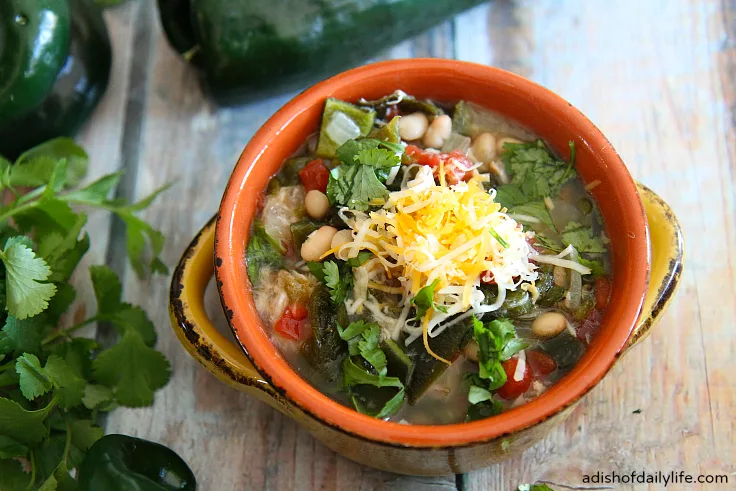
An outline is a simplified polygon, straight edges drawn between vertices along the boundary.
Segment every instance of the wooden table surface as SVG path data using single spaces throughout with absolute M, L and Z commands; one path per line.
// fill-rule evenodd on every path
M 518 1 L 496 0 L 466 13 L 376 58 L 432 56 L 468 60 L 505 68 L 535 80 L 568 99 L 601 128 L 626 161 L 633 175 L 670 202 L 684 228 L 687 250 L 686 265 L 678 295 L 650 338 L 624 359 L 557 430 L 522 455 L 494 467 L 464 475 L 416 479 L 372 470 L 335 455 L 277 411 L 221 384 L 188 356 L 170 330 L 167 312 L 169 277 L 140 283 L 125 263 L 119 226 L 101 214 L 88 223 L 95 248 L 87 261 L 106 262 L 125 276 L 126 298 L 145 307 L 159 328 L 159 345 L 173 363 L 173 380 L 156 398 L 153 408 L 114 411 L 107 420 L 107 430 L 140 436 L 170 445 L 188 461 L 198 478 L 200 491 L 259 490 L 513 490 L 520 483 L 542 480 L 558 483 L 556 490 L 582 489 L 582 473 L 681 470 L 694 474 L 711 472 L 728 473 L 736 483 L 736 197 L 736 0 L 558 0 Z M 126 168 L 119 195 L 136 198 L 173 179 L 177 184 L 145 214 L 168 237 L 163 259 L 172 267 L 191 238 L 216 210 L 233 165 L 250 137 L 293 93 L 235 109 L 216 109 L 202 97 L 195 74 L 176 56 L 163 38 L 153 1 L 134 0 L 107 12 L 116 58 L 110 91 L 80 139 L 91 153 L 94 175 Z M 662 489 L 644 486 L 614 489 Z M 733 487 L 703 486 L 713 490 Z

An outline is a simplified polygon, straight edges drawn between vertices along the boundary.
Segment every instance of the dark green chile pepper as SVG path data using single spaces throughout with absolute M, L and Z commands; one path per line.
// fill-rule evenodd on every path
M 406 389 L 409 404 L 414 404 L 426 391 L 437 378 L 447 369 L 448 365 L 431 356 L 425 349 L 422 339 L 418 339 L 406 347 L 407 354 L 414 360 L 414 369 Z M 436 337 L 428 339 L 429 345 L 433 352 L 451 362 L 459 356 L 460 352 L 468 343 L 472 337 L 472 323 L 469 319 L 467 322 L 459 322 L 447 328 Z
M 302 87 L 360 63 L 392 45 L 416 35 L 464 10 L 482 2 L 477 0 L 333 0 L 158 0 L 161 23 L 172 46 L 201 71 L 204 87 L 221 104 L 232 104 L 254 99 L 269 93 L 282 92 Z
M 23 152 L 43 142 L 59 136 L 74 136 L 88 118 L 107 88 L 112 60 L 109 37 L 101 13 L 89 0 L 0 0 L 0 154 L 13 161 Z
M 300 351 L 314 369 L 324 375 L 328 381 L 335 381 L 340 371 L 340 363 L 348 355 L 347 344 L 341 339 L 336 325 L 347 326 L 349 322 L 348 315 L 344 304 L 335 306 L 331 299 L 329 290 L 323 285 L 319 285 L 314 290 L 310 298 L 308 306 L 309 319 L 314 335 L 302 345 Z
M 554 358 L 559 369 L 566 370 L 573 367 L 578 361 L 584 352 L 585 348 L 583 343 L 567 331 L 563 331 L 562 333 L 541 343 L 541 347 Z
M 190 468 L 174 451 L 160 444 L 123 435 L 105 435 L 90 448 L 78 470 L 79 487 L 80 491 L 196 491 L 196 480 Z

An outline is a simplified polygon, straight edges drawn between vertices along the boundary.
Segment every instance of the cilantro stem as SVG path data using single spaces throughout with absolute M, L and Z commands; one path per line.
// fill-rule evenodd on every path
M 64 337 L 90 324 L 99 320 L 98 316 L 93 316 L 77 324 L 71 326 L 65 329 L 60 329 L 51 334 L 45 338 L 42 342 L 43 346 L 54 341 L 60 337 Z
M 63 462 L 64 469 L 68 469 L 68 457 L 71 445 L 72 436 L 72 432 L 71 425 L 69 421 L 69 417 L 65 411 L 60 411 L 62 417 L 64 421 L 66 430 L 66 438 L 63 456 L 59 465 Z
M 31 451 L 30 455 L 31 475 L 30 481 L 25 489 L 30 490 L 35 482 L 36 478 L 36 464 L 35 451 Z

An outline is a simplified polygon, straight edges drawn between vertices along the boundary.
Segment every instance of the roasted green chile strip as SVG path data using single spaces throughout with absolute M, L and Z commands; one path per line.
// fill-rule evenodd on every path
M 89 450 L 79 469 L 79 491 L 196 491 L 195 476 L 184 460 L 172 450 L 160 444 L 127 436 L 114 434 L 105 436 L 96 442 Z
M 12 161 L 23 152 L 47 140 L 60 136 L 73 136 L 88 118 L 104 93 L 108 84 L 112 60 L 111 48 L 107 30 L 99 9 L 88 0 L 1 0 L 0 5 L 0 154 Z

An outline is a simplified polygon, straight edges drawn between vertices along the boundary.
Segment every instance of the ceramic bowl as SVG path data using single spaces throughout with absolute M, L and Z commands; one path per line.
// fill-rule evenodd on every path
M 208 223 L 188 247 L 174 273 L 171 290 L 171 322 L 184 347 L 213 374 L 235 388 L 249 392 L 300 423 L 327 446 L 349 458 L 380 469 L 407 474 L 432 475 L 465 472 L 492 464 L 528 448 L 565 419 L 584 395 L 596 385 L 624 353 L 647 335 L 677 286 L 682 262 L 683 245 L 679 224 L 667 205 L 647 188 L 636 184 L 615 150 L 595 126 L 567 101 L 537 84 L 506 71 L 475 64 L 441 59 L 412 59 L 375 63 L 343 73 L 302 92 L 267 121 L 246 147 L 234 169 L 216 218 Z M 361 97 L 374 99 L 399 89 L 422 98 L 447 101 L 468 100 L 498 112 L 538 134 L 563 156 L 570 140 L 576 143 L 578 173 L 585 183 L 600 181 L 592 190 L 611 238 L 613 273 L 611 298 L 597 334 L 575 369 L 537 399 L 492 418 L 470 423 L 437 426 L 405 425 L 373 419 L 344 406 L 322 394 L 292 370 L 273 344 L 257 313 L 246 272 L 245 255 L 250 225 L 268 179 L 318 126 L 325 98 L 332 97 L 353 101 Z M 224 313 L 239 345 L 234 345 L 217 332 L 203 310 L 203 294 L 214 270 Z

